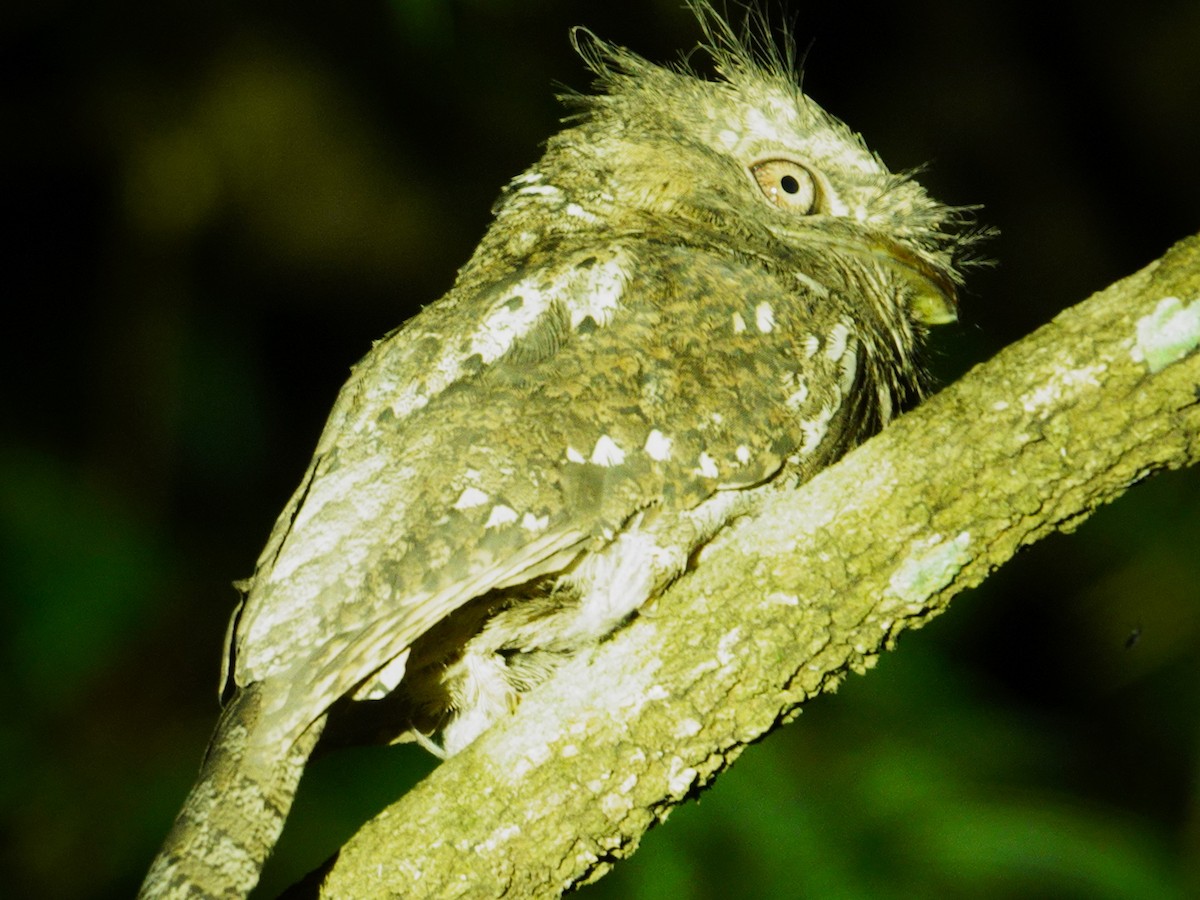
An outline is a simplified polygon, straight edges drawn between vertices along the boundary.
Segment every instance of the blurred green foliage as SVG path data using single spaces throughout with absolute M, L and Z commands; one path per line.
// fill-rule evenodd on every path
M 5 411 L 0 438 L 0 683 L 9 713 L 0 726 L 0 864 L 7 896 L 130 897 L 191 780 L 216 713 L 218 651 L 234 593 L 306 463 L 330 403 L 351 364 L 374 339 L 441 294 L 478 239 L 499 186 L 533 160 L 559 115 L 553 85 L 588 82 L 565 37 L 576 22 L 660 60 L 675 59 L 697 36 L 677 1 L 394 0 L 343 5 L 26 4 L 0 18 L 11 136 L 4 146 L 10 219 Z M 1200 476 L 1190 471 L 1150 481 L 1079 529 L 1026 552 L 924 633 L 907 636 L 872 674 L 813 704 L 798 721 L 747 752 L 713 788 L 646 837 L 642 851 L 589 891 L 619 897 L 1186 897 L 1200 892 Z M 1067 1 L 1050 17 L 1039 4 L 921 1 L 875 9 L 797 4 L 799 44 L 811 47 L 805 89 L 864 133 L 895 169 L 933 161 L 923 180 L 945 201 L 980 204 L 1003 235 L 988 248 L 1001 264 L 972 278 L 960 328 L 938 336 L 936 367 L 949 380 L 1092 291 L 1139 267 L 1199 225 L 1200 6 L 1185 0 L 1106 7 Z M 300 876 L 433 764 L 415 748 L 362 748 L 314 763 L 263 887 L 266 897 Z

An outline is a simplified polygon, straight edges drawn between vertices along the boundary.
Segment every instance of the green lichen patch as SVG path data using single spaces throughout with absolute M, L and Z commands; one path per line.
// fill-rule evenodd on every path
M 1151 373 L 1156 373 L 1193 352 L 1200 344 L 1200 297 L 1186 305 L 1177 297 L 1171 296 L 1161 299 L 1152 313 L 1139 319 L 1136 324 L 1136 340 L 1130 355 L 1137 362 L 1145 362 Z
M 913 550 L 912 554 L 903 561 L 890 578 L 886 595 L 908 604 L 921 604 L 934 593 L 948 585 L 971 558 L 970 550 L 971 539 L 969 532 L 963 532 L 948 541 L 939 535 Z

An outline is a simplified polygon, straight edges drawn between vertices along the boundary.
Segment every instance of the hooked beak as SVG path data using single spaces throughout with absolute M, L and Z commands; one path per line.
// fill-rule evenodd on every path
M 911 315 L 917 322 L 929 326 L 951 323 L 957 320 L 957 288 L 946 274 L 898 242 L 880 239 L 872 249 L 872 254 L 883 258 L 894 272 L 903 277 L 911 292 L 909 303 Z
M 873 236 L 865 246 L 861 241 L 850 241 L 839 235 L 827 235 L 814 231 L 809 237 L 835 245 L 844 252 L 849 252 L 875 261 L 901 280 L 908 289 L 908 308 L 912 319 L 925 326 L 945 324 L 957 321 L 957 288 L 946 272 L 934 266 L 901 242 L 882 236 Z

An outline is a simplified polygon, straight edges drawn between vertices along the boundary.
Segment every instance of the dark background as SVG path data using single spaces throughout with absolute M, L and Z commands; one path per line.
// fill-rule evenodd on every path
M 0 871 L 9 897 L 130 897 L 190 783 L 215 717 L 219 650 L 237 578 L 247 576 L 273 521 L 303 470 L 337 389 L 368 343 L 444 292 L 482 232 L 499 186 L 534 160 L 559 116 L 552 85 L 589 83 L 566 41 L 567 26 L 581 23 L 658 61 L 675 60 L 698 36 L 677 0 L 606 2 L 380 0 L 348 4 L 118 3 L 77 5 L 11 4 L 0 17 L 6 112 L 4 412 L 0 443 Z M 860 678 L 748 753 L 710 791 L 647 836 L 641 852 L 591 892 L 616 897 L 1179 897 L 1200 894 L 1200 482 L 1195 471 L 1154 478 L 1080 528 L 1031 549 Z M 943 201 L 980 204 L 1001 235 L 986 248 L 999 266 L 973 274 L 959 324 L 938 333 L 935 366 L 948 381 L 1093 291 L 1142 266 L 1200 224 L 1200 5 L 1191 0 L 1104 5 L 917 1 L 880 6 L 795 3 L 809 94 L 861 131 L 894 169 L 932 163 L 922 181 Z M 419 749 L 352 750 L 314 765 L 266 882 L 274 890 L 300 875 L 433 764 Z

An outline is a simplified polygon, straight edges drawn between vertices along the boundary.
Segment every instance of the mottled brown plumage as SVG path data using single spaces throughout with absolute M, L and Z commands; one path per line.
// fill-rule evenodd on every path
M 567 98 L 578 112 L 548 144 L 543 158 L 504 189 L 491 228 L 447 295 L 374 346 L 344 386 L 301 486 L 277 522 L 230 631 L 228 687 L 234 698 L 214 738 L 211 761 L 144 887 L 144 896 L 238 896 L 250 888 L 282 822 L 300 767 L 329 716 L 377 712 L 397 736 L 455 753 L 513 707 L 517 694 L 549 676 L 559 661 L 606 636 L 683 571 L 698 547 L 772 488 L 805 480 L 880 427 L 920 384 L 919 347 L 924 327 L 953 319 L 957 212 L 930 200 L 914 181 L 889 173 L 858 137 L 803 95 L 784 56 L 758 59 L 709 8 L 696 5 L 720 79 L 660 67 L 578 31 L 575 44 L 598 77 L 599 93 Z M 256 826 L 220 813 L 228 803 L 261 817 Z

